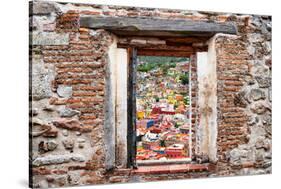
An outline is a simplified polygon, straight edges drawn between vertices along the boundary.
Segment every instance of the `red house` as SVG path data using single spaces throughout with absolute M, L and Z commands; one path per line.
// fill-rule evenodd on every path
M 175 144 L 173 145 L 168 147 L 165 151 L 166 154 L 168 158 L 179 158 L 183 156 L 184 156 L 183 152 L 184 145 L 179 144 Z
M 161 114 L 162 112 L 160 107 L 153 107 L 151 112 L 152 116 L 154 114 Z

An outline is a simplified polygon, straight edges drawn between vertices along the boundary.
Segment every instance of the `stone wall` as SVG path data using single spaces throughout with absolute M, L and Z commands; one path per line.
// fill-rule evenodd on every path
M 219 174 L 228 175 L 271 173 L 271 112 L 271 22 L 266 18 L 258 17 L 246 18 L 242 24 L 236 17 L 239 28 L 240 36 L 230 36 L 224 35 L 218 36 L 216 40 L 217 46 L 217 69 L 219 77 L 218 84 L 219 114 L 218 135 L 218 146 L 219 158 L 218 169 L 220 170 Z
M 191 107 L 190 111 L 191 117 L 190 116 L 191 121 L 192 137 L 192 153 L 194 158 L 196 154 L 198 156 L 200 155 L 198 147 L 199 147 L 199 140 L 197 136 L 196 138 L 196 130 L 200 129 L 199 128 L 199 121 L 198 106 L 197 101 L 198 103 L 198 90 L 197 71 L 197 59 L 196 55 L 192 55 L 190 58 L 190 65 L 189 69 L 190 73 L 190 81 L 191 103 Z
M 71 4 L 37 1 L 30 4 L 30 74 L 31 78 L 30 101 L 31 105 L 30 112 L 30 165 L 31 187 L 52 187 L 106 183 L 146 181 L 205 177 L 219 175 L 233 175 L 271 173 L 271 17 L 267 16 L 245 15 L 239 15 L 227 13 L 216 13 L 196 11 L 174 10 L 97 5 Z M 94 30 L 79 27 L 79 18 L 86 15 L 114 17 L 149 17 L 167 19 L 201 20 L 213 22 L 231 22 L 236 24 L 238 28 L 238 36 L 219 35 L 216 39 L 218 88 L 218 136 L 217 140 L 218 156 L 218 162 L 209 165 L 206 169 L 196 165 L 181 172 L 169 170 L 149 174 L 149 171 L 143 174 L 131 169 L 106 170 L 106 163 L 105 129 L 107 109 L 104 103 L 108 97 L 108 63 L 109 59 L 108 50 L 115 36 L 105 30 Z M 194 123 L 198 121 L 199 115 L 194 115 Z M 192 65 L 192 69 L 196 73 L 196 65 Z M 192 93 L 192 97 L 197 98 L 196 93 Z

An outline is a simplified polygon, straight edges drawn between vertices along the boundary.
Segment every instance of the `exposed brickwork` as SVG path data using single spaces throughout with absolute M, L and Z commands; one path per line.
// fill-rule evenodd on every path
M 218 137 L 217 141 L 218 151 L 218 156 L 221 161 L 226 161 L 225 152 L 236 147 L 240 144 L 243 144 L 247 142 L 247 116 L 243 107 L 240 107 L 236 101 L 236 97 L 237 93 L 241 90 L 246 81 L 246 77 L 249 75 L 247 58 L 249 57 L 244 43 L 240 40 L 236 38 L 232 39 L 228 37 L 219 37 L 216 42 L 217 42 L 217 62 L 218 84 L 218 94 L 217 92 L 218 100 Z
M 63 14 L 57 18 L 56 26 L 56 30 L 59 32 L 78 32 L 80 26 L 79 25 L 79 18 L 80 16 L 79 11 L 71 10 L 70 9 L 67 13 Z
M 263 85 L 259 85 L 257 78 L 262 77 L 266 84 L 271 75 L 271 66 L 265 63 L 271 61 L 271 28 L 263 22 L 269 18 L 267 17 L 260 19 L 246 16 L 240 19 L 233 17 L 232 19 L 237 22 L 237 25 L 241 34 L 235 37 L 224 36 L 217 38 L 217 49 L 218 91 L 218 121 L 218 137 L 217 141 L 219 162 L 217 168 L 219 175 L 271 173 L 271 136 L 271 98 L 268 91 L 272 91 L 268 83 L 266 86 L 270 88 L 263 90 Z M 262 124 L 260 120 L 266 120 Z

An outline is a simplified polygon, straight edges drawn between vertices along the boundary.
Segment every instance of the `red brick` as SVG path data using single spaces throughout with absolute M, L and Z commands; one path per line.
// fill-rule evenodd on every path
M 96 115 L 83 115 L 78 118 L 81 120 L 92 120 L 97 118 Z
M 102 13 L 99 11 L 92 11 L 88 10 L 84 10 L 79 12 L 81 13 L 79 14 L 92 15 L 99 15 Z

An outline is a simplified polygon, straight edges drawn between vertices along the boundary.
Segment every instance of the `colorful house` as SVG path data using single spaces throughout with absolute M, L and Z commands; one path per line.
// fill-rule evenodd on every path
M 184 145 L 182 144 L 173 144 L 173 145 L 166 148 L 165 153 L 168 158 L 180 158 L 184 156 Z
M 137 119 L 143 119 L 145 116 L 145 112 L 143 111 L 138 111 L 137 114 Z

